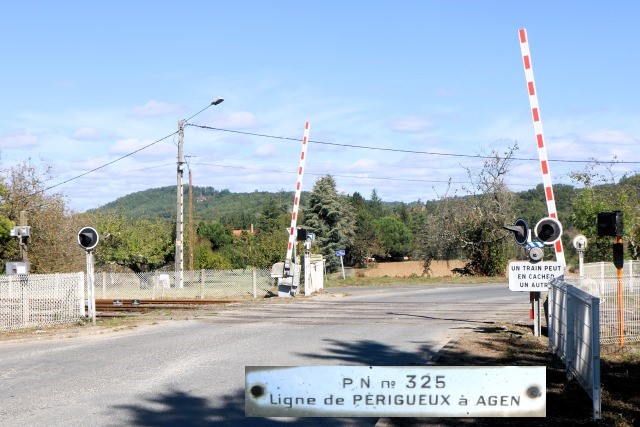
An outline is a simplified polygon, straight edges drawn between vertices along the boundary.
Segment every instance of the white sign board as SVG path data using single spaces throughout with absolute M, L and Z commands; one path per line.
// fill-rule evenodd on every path
M 546 413 L 546 368 L 542 366 L 463 367 L 429 366 L 402 367 L 356 366 L 305 366 L 301 367 L 245 367 L 245 415 L 251 417 L 469 417 L 544 417 Z
M 509 262 L 508 272 L 509 270 L 509 290 L 514 291 L 541 292 L 546 292 L 550 281 L 555 278 L 564 275 L 564 265 L 559 262 L 544 262 L 532 263 L 525 261 Z

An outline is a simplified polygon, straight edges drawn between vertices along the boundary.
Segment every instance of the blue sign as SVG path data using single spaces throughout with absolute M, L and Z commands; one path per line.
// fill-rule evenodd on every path
M 339 250 L 337 251 L 336 252 L 336 256 L 337 256 L 341 257 L 345 255 L 345 250 Z

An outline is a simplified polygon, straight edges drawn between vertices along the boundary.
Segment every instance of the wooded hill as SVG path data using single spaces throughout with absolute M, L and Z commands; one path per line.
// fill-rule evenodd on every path
M 192 199 L 194 220 L 197 224 L 201 220 L 219 222 L 237 229 L 249 229 L 252 224 L 256 224 L 262 208 L 274 198 L 280 203 L 286 206 L 292 205 L 294 192 L 281 191 L 276 193 L 260 191 L 248 193 L 233 193 L 226 189 L 220 190 L 210 187 L 200 187 L 194 186 Z M 127 216 L 133 219 L 175 219 L 177 210 L 176 201 L 177 197 L 175 185 L 136 192 L 122 197 L 89 212 L 104 211 L 113 211 L 126 212 Z M 542 184 L 535 188 L 517 193 L 517 212 L 532 225 L 547 215 L 546 201 Z M 561 184 L 553 186 L 558 214 L 566 229 L 571 224 L 572 202 L 580 190 L 568 185 Z M 436 200 L 423 203 L 418 201 L 407 204 L 395 201 L 382 201 L 391 212 L 403 205 L 410 210 L 417 208 L 430 210 L 440 202 Z M 302 210 L 308 206 L 309 192 L 302 192 L 300 206 Z M 188 187 L 185 187 L 184 201 L 185 217 L 188 213 L 189 201 Z
M 258 214 L 264 206 L 275 198 L 280 203 L 288 205 L 293 203 L 294 193 L 282 191 L 275 193 L 256 191 L 249 193 L 233 193 L 226 189 L 220 190 L 210 187 L 198 187 L 194 186 L 192 198 L 194 220 L 197 224 L 200 220 L 219 222 L 237 229 L 249 229 L 251 225 L 257 222 Z M 90 212 L 103 211 L 111 211 L 126 212 L 127 216 L 133 219 L 175 219 L 177 214 L 177 200 L 176 185 L 167 187 L 155 188 L 133 193 L 117 199 Z M 185 219 L 188 214 L 189 204 L 189 190 L 185 186 L 184 201 L 184 209 Z M 308 200 L 308 192 L 302 192 L 301 207 L 305 207 Z

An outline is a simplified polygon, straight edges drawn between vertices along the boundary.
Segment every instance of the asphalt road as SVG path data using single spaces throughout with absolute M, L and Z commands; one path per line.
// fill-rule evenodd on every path
M 85 425 L 100 426 L 215 425 L 282 425 L 291 423 L 313 425 L 375 425 L 377 419 L 261 419 L 244 417 L 244 366 L 352 365 L 405 366 L 428 364 L 445 344 L 465 330 L 495 321 L 514 322 L 529 319 L 528 293 L 512 292 L 503 284 L 466 287 L 406 287 L 338 288 L 314 297 L 264 301 L 264 303 L 226 307 L 194 320 L 179 320 L 137 328 L 131 331 L 64 339 L 0 342 L 0 426 L 52 426 Z

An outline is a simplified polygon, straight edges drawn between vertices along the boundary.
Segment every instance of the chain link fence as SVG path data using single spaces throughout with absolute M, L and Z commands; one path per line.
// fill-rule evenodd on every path
M 115 273 L 99 272 L 94 275 L 95 299 L 136 299 L 159 300 L 183 300 L 196 299 L 200 300 L 215 299 L 256 298 L 265 296 L 273 291 L 274 281 L 271 277 L 269 269 L 237 269 L 233 270 L 208 270 L 186 271 L 182 274 L 182 281 L 179 272 L 153 272 L 136 274 L 132 273 Z
M 0 331 L 16 330 L 26 328 L 48 326 L 58 324 L 77 322 L 85 313 L 84 273 L 73 273 L 71 274 L 32 275 L 16 275 L 0 276 Z

